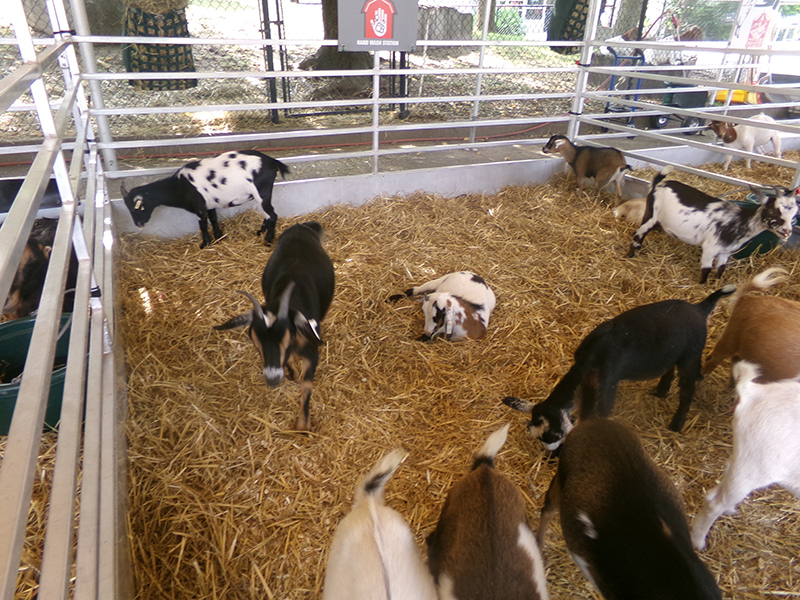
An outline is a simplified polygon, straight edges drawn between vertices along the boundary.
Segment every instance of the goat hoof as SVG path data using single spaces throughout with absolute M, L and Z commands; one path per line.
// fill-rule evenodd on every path
M 680 433 L 682 428 L 682 424 L 678 424 L 673 422 L 668 427 L 669 430 L 674 432 L 676 433 Z
M 419 341 L 426 342 L 431 340 L 431 337 L 426 334 L 424 334 L 419 337 L 418 337 L 416 341 Z
M 302 416 L 298 416 L 295 423 L 295 430 L 299 432 L 308 433 L 311 431 L 311 423 L 310 419 L 311 418 L 307 419 Z
M 396 294 L 391 296 L 385 301 L 390 302 L 395 302 L 405 297 L 403 294 Z

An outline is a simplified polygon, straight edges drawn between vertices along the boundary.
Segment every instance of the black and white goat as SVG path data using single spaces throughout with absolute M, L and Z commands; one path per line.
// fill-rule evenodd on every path
M 582 192 L 585 180 L 593 178 L 598 192 L 610 183 L 614 183 L 617 196 L 621 198 L 625 171 L 632 169 L 626 162 L 624 155 L 620 150 L 610 147 L 596 147 L 573 144 L 565 135 L 556 134 L 551 137 L 541 151 L 546 154 L 559 153 L 573 170 L 577 180 L 577 192 Z
M 600 324 L 584 338 L 574 353 L 575 362 L 543 402 L 535 405 L 516 397 L 506 397 L 502 401 L 513 408 L 530 414 L 529 433 L 542 441 L 547 450 L 556 450 L 572 426 L 570 415 L 576 395 L 580 388 L 579 421 L 595 416 L 608 417 L 613 410 L 618 382 L 625 380 L 646 380 L 660 378 L 653 394 L 659 397 L 667 396 L 677 368 L 680 393 L 678 407 L 669 425 L 670 430 L 678 432 L 682 429 L 694 396 L 696 382 L 701 379 L 702 355 L 707 335 L 707 323 L 719 299 L 735 292 L 735 286 L 729 285 L 712 293 L 697 305 L 677 298 L 636 307 Z
M 424 333 L 418 340 L 427 341 L 440 336 L 452 341 L 465 338 L 478 339 L 484 337 L 496 299 L 494 293 L 483 278 L 471 272 L 461 271 L 448 274 L 435 280 L 410 288 L 403 293 L 391 296 L 388 301 L 396 301 L 405 297 L 422 296 L 422 308 L 425 319 Z
M 170 177 L 134 188 L 129 192 L 122 186 L 124 201 L 136 225 L 141 228 L 149 221 L 155 208 L 165 206 L 183 209 L 197 215 L 202 239 L 201 249 L 211 242 L 207 229 L 210 220 L 215 240 L 223 236 L 218 224 L 216 209 L 235 207 L 259 199 L 258 208 L 265 218 L 257 235 L 266 232 L 265 243 L 269 245 L 274 239 L 277 216 L 272 206 L 273 185 L 278 173 L 284 176 L 289 172 L 289 168 L 281 162 L 255 150 L 228 151 L 218 156 L 189 162 Z
M 505 442 L 509 425 L 491 434 L 475 457 L 471 471 L 454 484 L 449 492 L 436 527 L 427 540 L 429 564 L 442 600 L 547 600 L 548 595 L 543 564 L 533 533 L 528 526 L 524 498 L 519 490 L 508 479 L 493 468 L 495 455 Z
M 733 449 L 731 457 L 725 467 L 720 484 L 708 494 L 704 506 L 693 522 L 692 539 L 695 547 L 701 550 L 705 547 L 707 534 L 714 522 L 724 513 L 733 513 L 738 503 L 744 500 L 752 491 L 776 484 L 782 486 L 800 499 L 800 409 L 800 384 L 796 379 L 759 384 L 754 381 L 759 375 L 758 366 L 742 360 L 733 367 L 733 377 L 736 382 L 737 402 L 733 419 Z
M 437 600 L 437 594 L 433 579 L 421 557 L 411 530 L 401 515 L 384 504 L 383 493 L 386 483 L 407 454 L 401 450 L 396 450 L 384 456 L 360 482 L 356 489 L 352 510 L 338 525 L 328 556 L 322 600 Z
M 775 196 L 769 196 L 755 189 L 760 205 L 744 206 L 710 196 L 697 189 L 678 181 L 662 181 L 674 169 L 668 165 L 653 179 L 642 224 L 636 232 L 627 257 L 633 257 L 649 232 L 659 225 L 669 234 L 686 243 L 702 247 L 700 283 L 705 283 L 716 261 L 717 277 L 721 277 L 729 257 L 756 235 L 767 229 L 785 241 L 790 235 L 798 207 L 795 197 L 797 191 L 775 186 Z
M 247 326 L 248 335 L 262 358 L 264 379 L 269 387 L 276 387 L 282 380 L 286 368 L 294 375 L 290 360 L 293 356 L 301 361 L 301 405 L 296 424 L 297 430 L 311 430 L 310 403 L 314 376 L 319 360 L 318 346 L 322 343 L 319 327 L 328 310 L 333 297 L 335 281 L 333 264 L 321 245 L 322 228 L 316 221 L 292 225 L 279 238 L 262 274 L 262 288 L 265 298 L 263 307 L 250 293 L 242 292 L 253 303 L 253 310 L 233 318 L 213 329 L 223 330 Z
M 568 550 L 583 573 L 606 600 L 652 599 L 693 600 L 721 600 L 721 593 L 712 574 L 693 550 L 683 504 L 670 478 L 647 454 L 637 436 L 626 426 L 608 419 L 593 418 L 579 423 L 566 437 L 559 459 L 557 471 L 546 494 L 537 535 L 539 546 L 543 549 L 546 530 L 556 512 L 560 512 L 561 527 Z

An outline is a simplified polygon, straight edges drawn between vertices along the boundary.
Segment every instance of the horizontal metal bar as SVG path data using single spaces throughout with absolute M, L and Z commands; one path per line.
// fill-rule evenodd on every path
M 31 83 L 40 77 L 58 57 L 69 44 L 66 40 L 47 48 L 37 55 L 37 62 L 27 62 L 0 80 L 0 112 L 4 112 L 23 94 L 30 88 Z
M 746 152 L 722 146 L 718 146 L 708 143 L 699 142 L 688 139 L 683 139 L 679 144 L 690 146 L 724 154 L 732 154 L 740 157 L 753 159 L 791 168 L 797 168 L 797 162 L 780 159 L 774 157 Z M 581 117 L 581 121 L 589 124 L 608 128 L 620 131 L 626 130 L 625 127 L 611 122 L 595 120 L 591 118 Z M 675 140 L 667 136 L 647 130 L 634 130 L 638 136 L 664 141 L 675 144 Z M 624 149 L 622 153 L 629 154 Z
M 430 104 L 460 102 L 493 102 L 572 98 L 574 94 L 562 93 L 560 94 L 524 94 L 502 95 L 474 95 L 437 97 L 391 97 L 374 100 L 346 100 L 307 102 L 285 102 L 217 105 L 188 105 L 153 107 L 92 109 L 88 111 L 90 116 L 102 115 L 106 116 L 197 113 L 222 111 L 227 112 L 249 111 L 279 109 L 284 110 L 299 109 L 354 108 L 371 106 L 376 103 L 381 106 L 401 104 Z
M 772 91 L 779 86 L 765 85 L 755 85 L 732 82 L 725 82 L 716 80 L 696 79 L 636 71 L 637 75 L 635 78 L 656 81 L 674 83 L 685 86 L 702 85 L 704 84 L 713 87 L 731 90 L 743 90 L 757 92 L 768 92 Z M 589 67 L 588 70 L 592 73 L 608 75 L 619 75 L 619 72 L 612 68 L 598 67 Z M 788 95 L 800 97 L 800 88 L 796 83 L 794 88 L 789 84 L 790 87 L 780 87 L 781 92 Z

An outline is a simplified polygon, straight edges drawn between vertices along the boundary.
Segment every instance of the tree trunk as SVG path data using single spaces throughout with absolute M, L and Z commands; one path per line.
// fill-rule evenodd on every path
M 340 52 L 336 46 L 324 46 L 319 48 L 315 54 L 301 62 L 300 69 L 321 70 L 352 69 L 368 69 L 372 67 L 372 58 L 368 52 Z M 338 39 L 338 0 L 322 0 L 323 33 L 325 39 Z

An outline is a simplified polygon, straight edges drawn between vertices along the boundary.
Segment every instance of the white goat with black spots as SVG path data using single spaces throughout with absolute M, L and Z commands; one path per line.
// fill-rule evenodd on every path
M 659 225 L 669 234 L 686 243 L 702 247 L 700 284 L 706 282 L 716 261 L 717 277 L 721 277 L 730 256 L 754 237 L 765 230 L 771 231 L 785 241 L 790 235 L 798 208 L 795 196 L 797 191 L 775 186 L 775 196 L 769 196 L 755 189 L 760 205 L 744 206 L 710 196 L 697 189 L 677 181 L 662 181 L 674 169 L 668 165 L 653 180 L 641 226 L 634 235 L 628 255 L 632 257 L 640 249 L 647 234 Z
M 235 207 L 259 199 L 258 208 L 265 218 L 257 235 L 266 232 L 265 243 L 269 245 L 274 239 L 277 216 L 271 204 L 273 185 L 278 173 L 285 176 L 290 169 L 281 162 L 255 150 L 228 151 L 218 156 L 189 162 L 170 177 L 134 188 L 129 192 L 122 186 L 124 201 L 136 225 L 141 228 L 149 221 L 155 208 L 159 206 L 168 206 L 186 210 L 198 216 L 203 248 L 210 243 L 207 227 L 210 220 L 215 240 L 223 236 L 217 220 L 216 209 Z
M 408 289 L 402 294 L 393 295 L 387 300 L 394 301 L 407 297 L 422 296 L 422 308 L 425 318 L 424 334 L 418 340 L 427 341 L 441 336 L 449 340 L 457 340 L 465 338 L 479 339 L 484 336 L 489 323 L 490 316 L 496 304 L 495 295 L 483 278 L 469 271 L 461 271 L 448 274 L 435 280 Z

